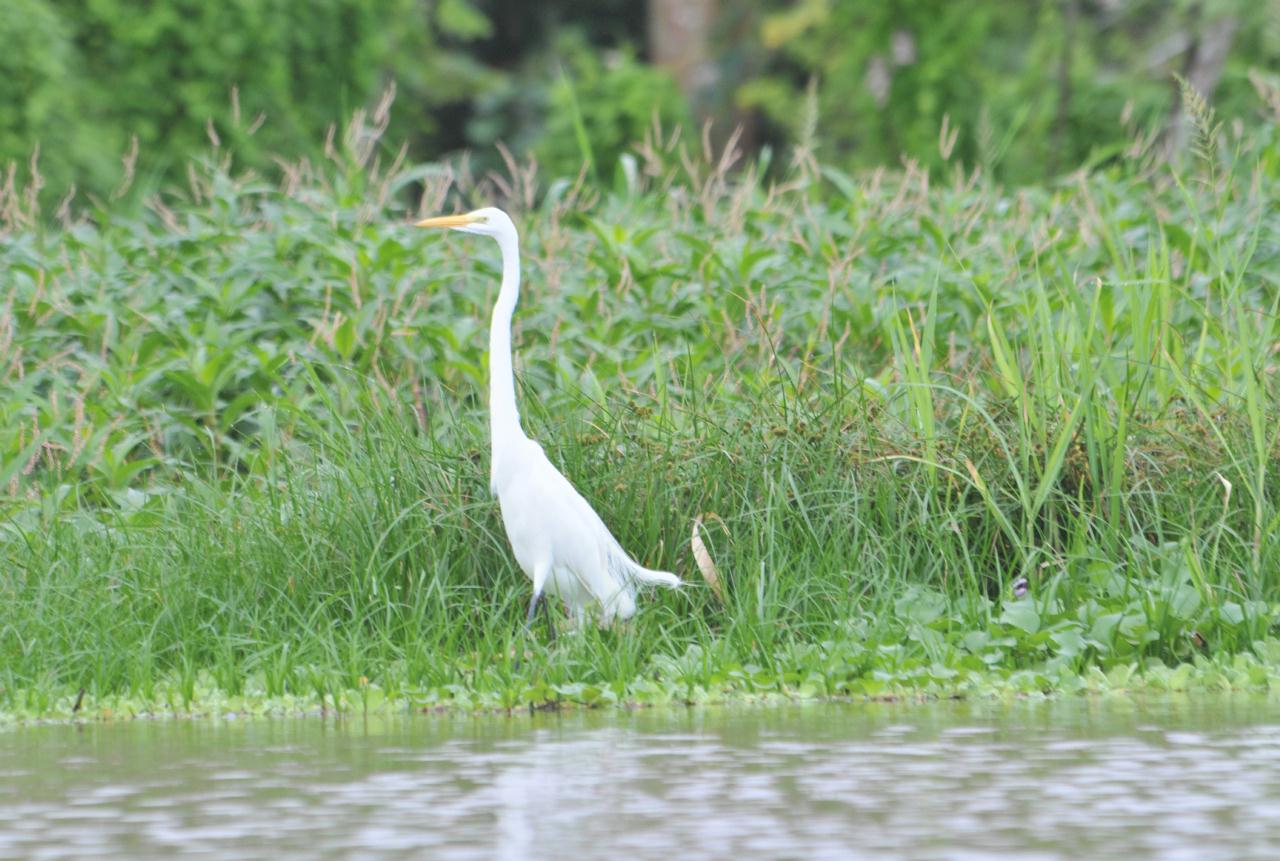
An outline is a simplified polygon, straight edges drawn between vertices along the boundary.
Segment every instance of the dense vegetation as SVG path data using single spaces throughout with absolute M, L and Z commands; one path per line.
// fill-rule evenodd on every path
M 107 199 L 129 173 L 142 191 L 185 178 L 185 166 L 215 137 L 255 168 L 272 169 L 274 156 L 318 155 L 334 117 L 374 108 L 393 84 L 399 99 L 388 139 L 409 144 L 411 160 L 469 159 L 483 170 L 500 164 L 493 144 L 536 153 L 550 175 L 575 175 L 587 150 L 607 182 L 621 155 L 656 116 L 668 129 L 688 116 L 712 120 L 722 140 L 741 123 L 747 149 L 782 149 L 818 138 L 823 162 L 848 171 L 911 159 L 936 171 L 954 156 L 1008 182 L 1039 181 L 1086 162 L 1116 159 L 1134 133 L 1178 137 L 1176 75 L 1187 77 L 1213 100 L 1224 119 L 1252 124 L 1260 118 L 1252 80 L 1280 63 L 1280 19 L 1274 0 L 1029 0 L 832 2 L 828 0 L 723 0 L 696 4 L 718 10 L 702 38 L 707 65 L 680 91 L 667 70 L 648 65 L 664 29 L 645 22 L 663 2 L 623 0 L 375 0 L 231 0 L 216 4 L 177 0 L 141 4 L 119 0 L 9 0 L 0 27 L 0 167 L 26 173 L 33 153 L 49 210 L 73 187 L 84 197 Z M 817 110 L 798 110 L 807 93 Z
M 799 155 L 780 183 L 651 141 L 617 189 L 550 184 L 518 166 L 491 185 L 463 186 L 440 169 L 390 167 L 375 158 L 376 130 L 353 126 L 328 162 L 291 168 L 280 186 L 234 173 L 217 154 L 192 168 L 189 191 L 154 199 L 143 214 L 42 217 L 18 188 L 0 201 L 0 381 L 0 710 L 23 715 L 67 714 L 83 688 L 87 713 L 395 701 L 473 705 L 715 697 L 734 691 L 805 695 L 967 690 L 995 684 L 1036 691 L 1099 685 L 1263 684 L 1280 674 L 1280 480 L 1277 476 L 1280 144 L 1274 132 L 1230 140 L 1194 98 L 1196 159 L 1178 167 L 1142 156 L 1047 187 L 1008 192 L 966 169 L 850 176 Z M 483 385 L 486 315 L 496 289 L 496 251 L 484 240 L 414 231 L 404 202 L 416 188 L 415 212 L 503 199 L 523 225 L 527 282 L 515 332 L 526 424 L 643 563 L 680 572 L 688 588 L 650 597 L 630 627 L 560 636 L 521 633 L 528 586 L 511 561 L 487 484 Z M 703 541 L 725 584 L 723 604 L 701 581 L 689 534 L 701 515 Z
M 1274 3 L 1143 0 L 1045 0 L 985 0 L 966 4 L 919 0 L 855 3 L 800 0 L 774 3 L 760 21 L 756 50 L 761 72 L 740 84 L 736 98 L 758 110 L 768 134 L 793 141 L 804 135 L 805 116 L 794 108 L 807 82 L 812 81 L 817 105 L 816 131 L 826 160 L 844 167 L 872 167 L 909 158 L 935 170 L 954 157 L 1008 181 L 1037 181 L 1085 163 L 1099 164 L 1118 157 L 1135 134 L 1175 136 L 1180 107 L 1175 75 L 1190 78 L 1228 120 L 1250 122 L 1259 117 L 1251 79 L 1280 62 L 1280 31 Z

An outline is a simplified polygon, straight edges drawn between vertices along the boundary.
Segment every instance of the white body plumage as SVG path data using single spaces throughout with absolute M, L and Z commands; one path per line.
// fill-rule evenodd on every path
M 581 624 L 593 604 L 598 605 L 603 623 L 629 618 L 635 613 L 637 585 L 649 583 L 675 588 L 680 582 L 673 574 L 644 568 L 628 556 L 590 505 L 548 459 L 540 445 L 523 434 L 516 405 L 510 332 L 520 284 L 518 234 L 510 218 L 499 209 L 486 208 L 462 215 L 440 217 L 419 222 L 419 226 L 448 228 L 490 236 L 498 242 L 502 255 L 502 284 L 491 319 L 489 359 L 491 455 L 491 489 L 498 498 L 504 526 L 516 560 L 533 585 L 530 620 L 544 591 L 563 600 Z

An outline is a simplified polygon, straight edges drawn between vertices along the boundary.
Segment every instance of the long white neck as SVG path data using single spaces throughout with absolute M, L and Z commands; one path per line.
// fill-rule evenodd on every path
M 495 465 L 507 443 L 523 438 L 516 401 L 512 360 L 511 329 L 512 316 L 517 303 L 520 284 L 520 266 L 517 236 L 497 236 L 502 256 L 502 275 L 501 288 L 492 313 L 490 333 L 489 370 L 491 449 Z

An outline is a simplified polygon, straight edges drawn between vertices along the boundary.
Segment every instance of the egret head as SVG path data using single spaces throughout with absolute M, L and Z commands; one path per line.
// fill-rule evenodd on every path
M 468 233 L 484 235 L 500 238 L 504 236 L 516 237 L 516 228 L 506 213 L 499 209 L 491 207 L 485 207 L 468 213 L 430 218 L 417 222 L 414 226 L 421 227 L 448 228 Z

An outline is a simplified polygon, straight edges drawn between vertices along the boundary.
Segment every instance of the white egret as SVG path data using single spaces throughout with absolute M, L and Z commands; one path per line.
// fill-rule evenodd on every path
M 519 421 L 512 364 L 511 321 L 518 297 L 520 282 L 518 231 L 508 215 L 497 208 L 482 208 L 469 213 L 431 218 L 416 223 L 418 227 L 446 228 L 493 237 L 501 248 L 502 284 L 491 317 L 489 356 L 491 459 L 490 489 L 498 498 L 504 527 L 518 565 L 532 581 L 533 593 L 526 620 L 531 623 L 544 590 L 565 602 L 581 625 L 591 604 L 598 604 L 604 624 L 634 615 L 637 584 L 649 583 L 675 589 L 681 583 L 673 574 L 641 567 L 626 553 L 591 506 L 549 460 L 540 445 L 526 436 Z

